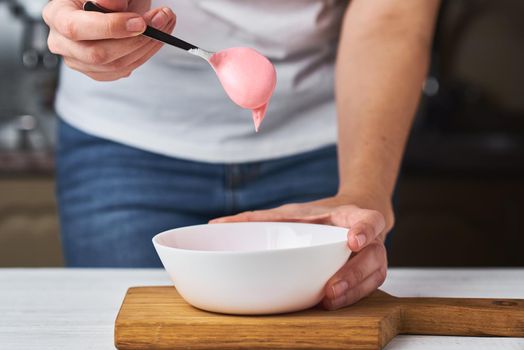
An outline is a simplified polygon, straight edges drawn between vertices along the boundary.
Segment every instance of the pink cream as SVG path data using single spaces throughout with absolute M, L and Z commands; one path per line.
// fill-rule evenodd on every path
M 247 48 L 231 48 L 216 53 L 211 57 L 210 62 L 214 69 L 224 89 L 233 102 L 243 108 L 252 110 L 254 124 L 257 131 L 264 117 L 271 97 L 276 85 L 276 72 L 272 63 L 265 57 L 253 49 Z

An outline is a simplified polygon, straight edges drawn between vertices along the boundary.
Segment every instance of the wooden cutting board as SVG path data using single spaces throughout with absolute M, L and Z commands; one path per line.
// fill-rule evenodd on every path
M 263 316 L 234 316 L 211 313 L 197 309 L 187 304 L 180 296 L 174 287 L 161 287 L 138 287 L 129 289 L 117 318 L 115 329 L 115 344 L 118 349 L 330 349 L 380 349 L 398 334 L 486 336 L 501 336 L 524 337 L 524 300 L 464 299 L 442 298 L 397 298 L 378 290 L 369 297 L 350 307 L 335 311 L 325 311 L 319 307 L 300 312 L 281 315 Z

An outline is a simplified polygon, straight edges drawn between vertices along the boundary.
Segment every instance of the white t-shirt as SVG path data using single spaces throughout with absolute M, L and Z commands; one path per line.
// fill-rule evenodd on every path
M 81 74 L 63 66 L 56 105 L 59 115 L 67 122 L 88 133 L 145 150 L 180 158 L 213 163 L 231 163 L 263 160 L 292 155 L 336 143 L 336 115 L 334 97 L 334 63 L 341 22 L 347 0 L 164 0 L 153 2 L 153 6 L 169 6 L 177 13 L 177 24 L 174 35 L 208 50 L 215 51 L 230 47 L 247 46 L 257 49 L 274 63 L 277 73 L 277 86 L 259 133 L 255 133 L 251 118 L 251 112 L 240 108 L 227 97 L 212 69 L 204 60 L 167 45 L 152 59 L 133 73 L 131 77 L 113 82 L 97 82 Z

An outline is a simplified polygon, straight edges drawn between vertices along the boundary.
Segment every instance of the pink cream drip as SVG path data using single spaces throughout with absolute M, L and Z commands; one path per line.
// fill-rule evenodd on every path
M 210 62 L 214 69 L 224 89 L 233 102 L 243 108 L 252 110 L 253 120 L 257 132 L 265 116 L 270 99 L 274 91 L 276 84 L 276 72 L 272 63 L 265 57 L 253 49 L 247 48 L 232 48 L 215 53 L 211 58 Z

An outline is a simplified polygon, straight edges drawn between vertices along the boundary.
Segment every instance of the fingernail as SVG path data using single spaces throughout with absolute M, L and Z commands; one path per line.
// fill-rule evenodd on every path
M 333 296 L 334 299 L 339 298 L 339 297 L 344 295 L 348 289 L 349 287 L 348 283 L 345 281 L 340 281 L 338 282 L 332 286 Z
M 172 17 L 174 16 L 174 15 L 173 11 L 169 8 L 165 7 L 167 8 L 163 8 L 162 11 L 169 17 L 167 18 Z
M 366 242 L 366 236 L 363 234 L 357 234 L 355 238 L 358 244 L 358 247 L 362 247 Z
M 145 29 L 145 24 L 144 20 L 140 17 L 134 17 L 136 18 L 132 18 L 127 21 L 126 26 L 127 31 L 135 33 L 138 32 L 143 32 Z
M 168 16 L 164 10 L 160 11 L 152 18 L 152 24 L 155 28 L 159 29 L 164 27 L 167 24 L 168 20 Z
M 347 297 L 344 295 L 342 296 L 337 298 L 331 301 L 331 304 L 332 308 L 336 309 L 342 307 L 346 305 L 347 301 Z

